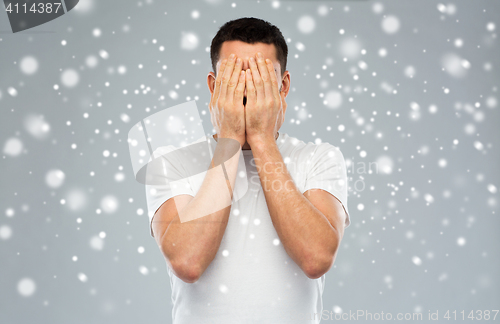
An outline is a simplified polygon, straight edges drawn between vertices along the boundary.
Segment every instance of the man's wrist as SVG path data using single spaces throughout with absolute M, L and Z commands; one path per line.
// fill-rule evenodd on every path
M 217 134 L 217 141 L 220 138 L 227 138 L 235 140 L 239 142 L 241 148 L 245 143 L 245 138 L 242 139 L 242 138 L 233 134 L 224 134 L 220 133 L 222 134 Z
M 252 150 L 256 149 L 263 149 L 267 148 L 271 146 L 275 146 L 277 145 L 276 141 L 277 139 L 276 135 L 272 136 L 261 134 L 263 135 L 259 135 L 248 137 L 247 136 L 247 141 L 252 149 Z

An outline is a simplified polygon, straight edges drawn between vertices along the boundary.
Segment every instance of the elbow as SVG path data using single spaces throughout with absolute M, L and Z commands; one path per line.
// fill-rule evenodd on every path
M 183 281 L 187 283 L 196 283 L 201 276 L 202 272 L 199 265 L 191 263 L 185 262 L 171 261 L 171 268 L 175 275 Z
M 186 272 L 181 276 L 179 278 L 186 283 L 192 283 L 190 284 L 197 282 L 200 276 L 196 273 L 192 272 L 187 271 L 189 272 Z
M 335 261 L 340 241 L 341 240 L 337 239 L 329 245 L 330 249 L 322 249 L 320 253 L 314 252 L 309 251 L 309 256 L 304 260 L 306 260 L 301 267 L 308 278 L 313 279 L 317 279 L 319 278 L 329 271 Z
M 324 275 L 327 271 L 328 272 L 331 267 L 333 263 L 333 259 L 328 260 L 330 261 L 318 262 L 311 262 L 303 267 L 303 270 L 306 275 L 309 279 L 317 279 Z
M 203 272 L 202 268 L 200 263 L 193 262 L 191 257 L 190 259 L 185 258 L 181 258 L 176 255 L 174 256 L 171 250 L 167 249 L 165 244 L 161 244 L 160 248 L 165 259 L 169 267 L 176 276 L 183 281 L 187 283 L 195 283 L 200 277 Z
M 334 262 L 336 253 L 332 254 L 327 254 L 322 257 L 317 256 L 314 258 L 310 258 L 309 261 L 303 263 L 302 269 L 306 276 L 310 279 L 317 279 L 319 278 L 329 271 L 332 266 Z

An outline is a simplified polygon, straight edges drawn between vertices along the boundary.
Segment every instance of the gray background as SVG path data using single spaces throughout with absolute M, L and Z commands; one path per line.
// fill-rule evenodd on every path
M 500 309 L 498 190 L 499 183 L 498 108 L 500 1 L 429 1 L 398 0 L 386 1 L 192 1 L 84 1 L 63 17 L 19 34 L 11 34 L 6 12 L 0 13 L 0 138 L 1 149 L 0 254 L 0 315 L 2 323 L 171 323 L 170 285 L 165 262 L 149 231 L 144 186 L 134 181 L 126 136 L 132 125 L 155 112 L 195 98 L 207 132 L 211 130 L 206 79 L 211 68 L 208 47 L 219 27 L 228 20 L 251 15 L 278 25 L 288 42 L 292 91 L 287 96 L 288 108 L 283 131 L 306 142 L 323 140 L 341 148 L 348 166 L 351 225 L 346 231 L 334 267 L 327 273 L 323 309 L 346 313 L 366 310 L 374 313 L 439 312 L 440 321 L 446 310 L 469 311 Z M 332 108 L 322 102 L 330 91 L 337 91 L 343 102 Z M 50 170 L 60 170 L 65 176 L 60 183 Z M 392 166 L 391 173 L 374 169 L 374 163 L 382 167 Z M 199 43 L 193 43 L 187 33 L 195 34 Z M 395 26 L 390 16 L 398 17 L 399 29 Z M 99 54 L 102 49 L 108 53 L 106 60 Z

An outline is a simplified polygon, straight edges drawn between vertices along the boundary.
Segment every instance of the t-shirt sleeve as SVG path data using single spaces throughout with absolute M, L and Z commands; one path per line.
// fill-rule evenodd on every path
M 159 148 L 154 151 L 153 156 L 163 159 L 162 161 L 162 168 L 156 168 L 153 170 L 148 170 L 148 175 L 154 177 L 154 184 L 145 184 L 146 197 L 148 210 L 150 233 L 153 238 L 152 222 L 154 215 L 160 206 L 169 199 L 180 194 L 188 194 L 194 197 L 196 195 L 191 188 L 188 177 L 185 177 L 185 172 L 180 161 L 168 157 L 172 157 L 167 154 L 175 149 L 171 146 L 165 146 Z M 175 190 L 172 190 L 171 182 L 175 181 Z
M 318 147 L 310 159 L 310 166 L 307 172 L 304 192 L 314 188 L 326 190 L 340 201 L 346 213 L 345 228 L 347 228 L 350 224 L 350 219 L 347 202 L 348 186 L 347 172 L 344 158 L 342 153 L 339 148 L 327 143 L 321 143 Z

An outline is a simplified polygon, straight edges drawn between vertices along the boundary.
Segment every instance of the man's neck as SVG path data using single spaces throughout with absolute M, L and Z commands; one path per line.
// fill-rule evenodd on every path
M 242 150 L 251 150 L 251 148 L 247 141 L 245 141 L 245 143 L 242 148 Z

